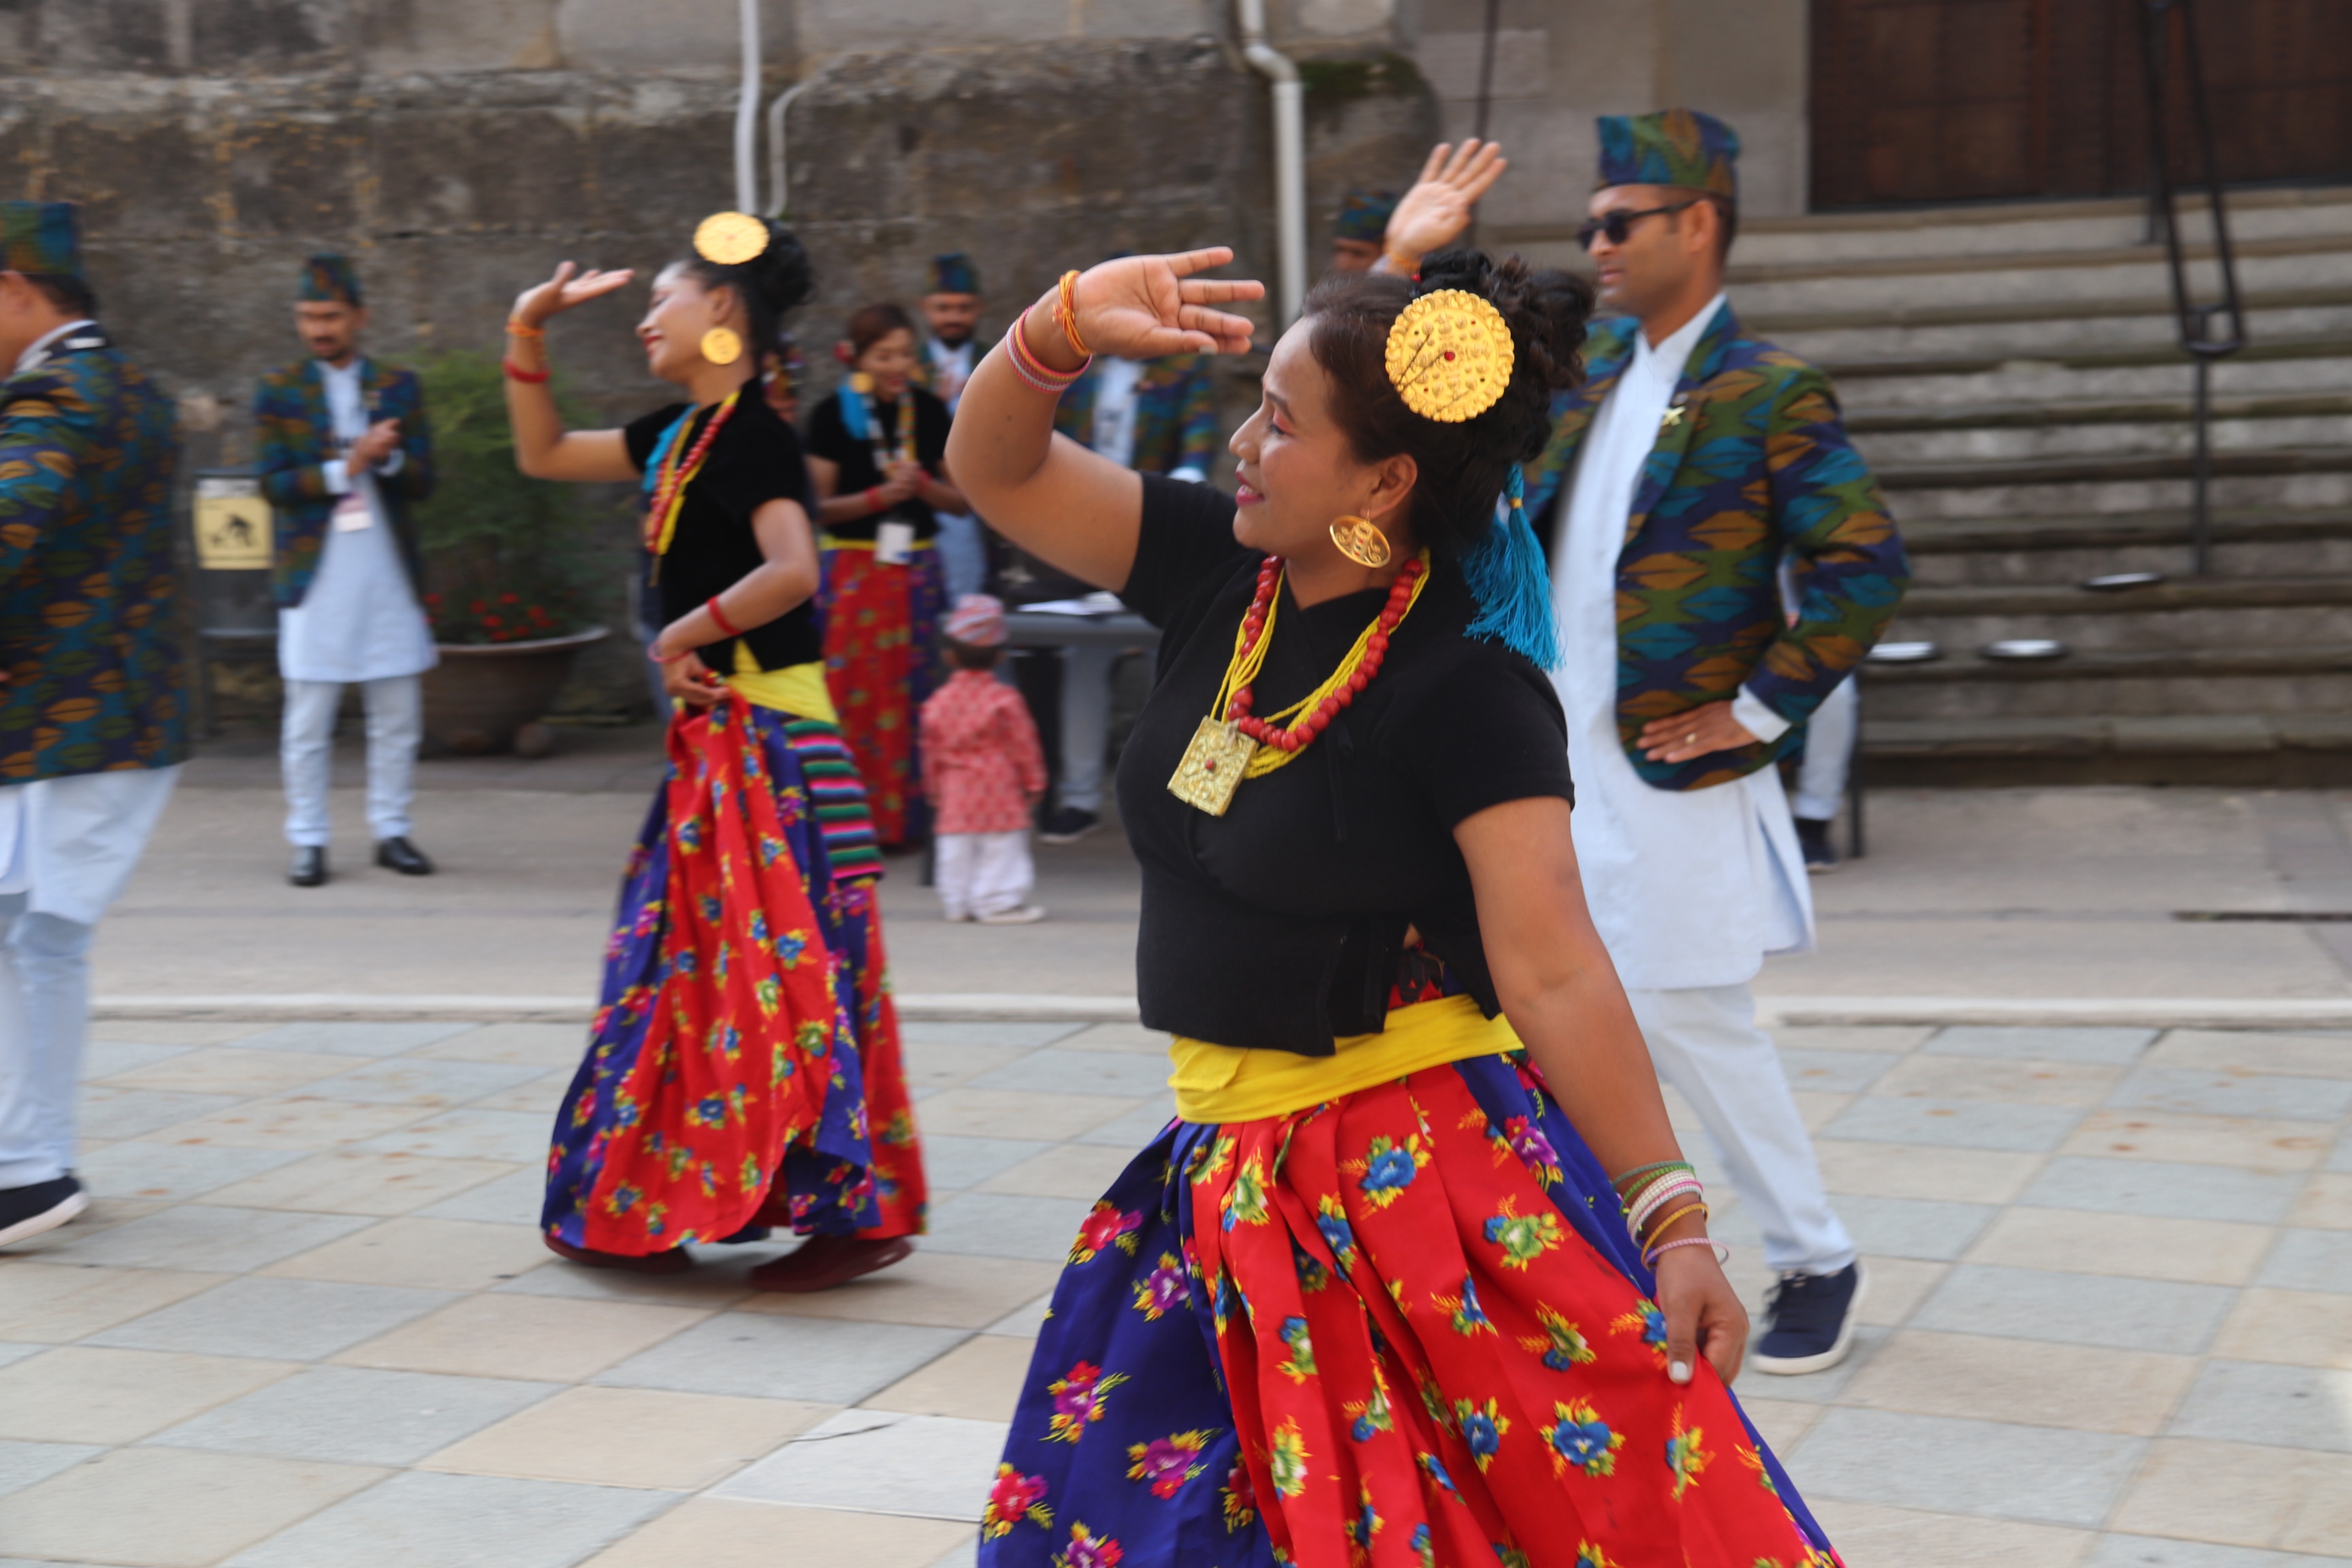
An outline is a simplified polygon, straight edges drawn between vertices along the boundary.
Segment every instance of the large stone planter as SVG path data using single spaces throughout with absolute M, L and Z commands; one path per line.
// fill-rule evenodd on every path
M 544 755 L 551 746 L 553 733 L 541 721 L 552 705 L 580 650 L 610 636 L 606 627 L 595 626 L 565 637 L 488 645 L 439 645 L 440 664 L 423 677 L 424 722 L 427 748 L 460 754 L 483 754 L 513 750 L 526 756 Z

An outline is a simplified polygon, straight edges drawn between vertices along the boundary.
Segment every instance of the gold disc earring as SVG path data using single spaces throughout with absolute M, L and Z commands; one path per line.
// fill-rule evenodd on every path
M 743 349 L 742 339 L 733 331 L 724 326 L 711 328 L 702 335 L 699 345 L 701 355 L 709 363 L 720 366 L 731 364 L 742 356 Z
M 1353 516 L 1341 516 L 1330 524 L 1329 532 L 1335 547 L 1349 560 L 1360 566 L 1375 570 L 1388 563 L 1391 557 L 1391 544 L 1385 534 L 1370 520 Z

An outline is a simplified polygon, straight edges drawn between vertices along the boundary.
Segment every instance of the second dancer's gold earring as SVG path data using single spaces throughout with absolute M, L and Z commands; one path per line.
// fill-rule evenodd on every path
M 731 364 L 740 358 L 743 351 L 742 340 L 734 331 L 723 326 L 719 326 L 709 330 L 701 338 L 699 347 L 702 357 L 710 364 L 721 366 Z
M 1360 566 L 1375 570 L 1388 563 L 1392 553 L 1390 542 L 1385 534 L 1370 520 L 1353 516 L 1343 516 L 1331 522 L 1329 531 L 1334 545 L 1349 560 Z

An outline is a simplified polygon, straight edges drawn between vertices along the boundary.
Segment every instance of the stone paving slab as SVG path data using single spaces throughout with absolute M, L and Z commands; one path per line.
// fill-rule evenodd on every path
M 1160 1039 L 1131 1025 L 1008 1021 L 908 1026 L 937 1198 L 934 1232 L 908 1265 L 817 1298 L 761 1295 L 742 1277 L 787 1243 L 702 1248 L 692 1274 L 652 1279 L 572 1268 L 538 1245 L 539 1149 L 581 1042 L 572 1026 L 152 1020 L 107 1023 L 88 1067 L 96 1119 L 84 1168 L 98 1201 L 83 1221 L 0 1256 L 0 1567 L 520 1568 L 971 1568 L 977 1512 L 1061 1258 L 1086 1206 L 1168 1114 Z M 1780 1031 L 1791 1082 L 1818 1132 L 1825 1178 L 1873 1270 L 1855 1354 L 1832 1372 L 1793 1379 L 1744 1373 L 1738 1391 L 1853 1568 L 2307 1568 L 2352 1559 L 2352 1033 L 1850 1025 Z M 1685 1107 L 1669 1099 L 1676 1124 L 1718 1194 L 1735 1280 L 1756 1307 L 1769 1285 L 1753 1233 Z

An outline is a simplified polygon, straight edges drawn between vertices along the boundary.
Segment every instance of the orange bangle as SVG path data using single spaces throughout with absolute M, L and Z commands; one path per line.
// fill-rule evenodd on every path
M 1694 1203 L 1678 1209 L 1648 1226 L 1648 1234 L 1653 1237 L 1660 1235 L 1675 1222 L 1695 1212 L 1704 1216 L 1709 1213 L 1705 1203 Z
M 1075 286 L 1080 275 L 1077 269 L 1071 269 L 1062 274 L 1058 285 L 1058 301 L 1055 311 L 1055 318 L 1073 351 L 1083 359 L 1091 359 L 1092 353 L 1081 337 L 1076 325 Z
M 543 340 L 546 334 L 542 329 L 534 327 L 510 317 L 506 323 L 505 330 L 509 335 L 529 342 L 536 342 Z

